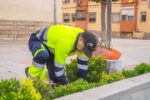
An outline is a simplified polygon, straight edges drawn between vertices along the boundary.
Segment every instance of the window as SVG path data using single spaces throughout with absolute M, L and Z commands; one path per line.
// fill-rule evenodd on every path
M 142 22 L 146 22 L 146 12 L 141 12 L 141 20 Z
M 69 22 L 70 20 L 70 14 L 67 13 L 63 15 L 64 21 L 65 22 Z
M 112 22 L 120 22 L 120 13 L 112 13 Z
M 133 21 L 134 20 L 134 16 L 128 16 L 128 21 Z
M 77 14 L 76 12 L 77 16 L 76 15 L 77 19 L 78 20 L 85 20 L 85 10 L 77 10 Z
M 83 0 L 78 0 L 78 6 L 80 6 L 80 5 L 82 1 Z
M 122 21 L 127 21 L 127 15 L 122 15 Z
M 75 14 L 72 14 L 72 20 L 74 23 L 75 19 Z
M 89 13 L 89 22 L 96 22 L 96 13 Z
M 134 9 L 123 9 L 122 12 L 122 21 L 133 21 L 134 19 Z
M 64 0 L 65 3 L 70 3 L 70 0 Z

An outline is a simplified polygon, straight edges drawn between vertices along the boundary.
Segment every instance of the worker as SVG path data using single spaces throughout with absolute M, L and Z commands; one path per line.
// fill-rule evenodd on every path
M 72 54 L 77 54 L 78 63 L 78 67 L 81 78 L 82 78 L 85 80 L 87 80 L 88 63 L 88 58 L 91 57 L 92 57 L 92 53 L 97 47 L 97 38 L 93 33 L 89 31 L 85 31 L 80 28 L 75 27 L 67 25 L 53 25 L 53 26 L 39 30 L 31 35 L 28 43 L 30 51 L 31 51 L 33 56 L 33 60 L 32 65 L 26 68 L 25 70 L 27 77 L 32 78 L 36 78 L 47 81 L 51 80 L 55 83 L 58 83 L 63 85 L 67 84 L 67 81 L 64 74 L 63 68 L 64 68 L 67 56 L 69 56 Z M 44 65 L 46 64 L 47 65 L 47 69 L 44 69 Z

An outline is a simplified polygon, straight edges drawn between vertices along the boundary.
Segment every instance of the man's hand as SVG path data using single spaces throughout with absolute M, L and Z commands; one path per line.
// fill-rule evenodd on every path
M 54 90 L 54 87 L 58 87 L 60 84 L 59 83 L 55 83 L 46 81 L 42 81 L 45 83 L 51 85 L 51 86 Z

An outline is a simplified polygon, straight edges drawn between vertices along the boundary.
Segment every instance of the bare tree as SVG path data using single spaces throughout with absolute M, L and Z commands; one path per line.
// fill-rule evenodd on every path
M 112 9 L 111 11 L 112 7 L 112 2 L 118 1 L 120 0 L 90 0 L 98 3 L 100 2 L 101 4 L 101 42 L 107 42 L 110 47 L 111 43 L 111 37 L 112 39 L 111 30 L 111 17 Z M 106 9 L 106 5 L 107 7 L 107 33 L 106 30 L 105 15 Z
M 107 44 L 109 48 L 111 46 L 112 34 L 112 25 L 111 27 L 112 23 L 111 18 L 112 14 L 111 16 L 112 10 L 112 0 L 107 0 Z
M 56 0 L 54 0 L 54 25 L 58 24 L 57 23 L 56 10 Z

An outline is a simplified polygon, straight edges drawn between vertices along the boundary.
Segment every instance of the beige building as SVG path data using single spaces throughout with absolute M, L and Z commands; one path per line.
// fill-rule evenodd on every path
M 112 34 L 115 38 L 117 33 L 118 34 L 123 37 L 127 37 L 126 38 L 131 34 L 131 37 L 134 37 L 134 33 L 138 33 L 142 32 L 145 38 L 150 38 L 150 0 L 133 0 L 133 2 L 129 3 L 128 4 L 128 0 L 122 0 L 124 1 L 114 2 L 112 4 Z M 100 34 L 101 30 L 101 4 L 90 1 L 88 1 L 88 7 L 87 30 L 91 30 L 96 32 L 96 33 Z M 78 26 L 75 22 L 75 16 L 77 5 L 78 2 L 74 2 L 77 0 L 63 0 L 63 6 L 62 13 L 63 11 L 62 23 L 66 24 L 70 24 L 74 26 Z M 134 8 L 136 10 L 134 10 L 130 8 Z M 83 0 L 81 1 L 84 2 Z M 79 16 L 82 17 L 84 16 Z M 107 20 L 107 15 L 106 17 Z M 149 3 L 149 7 L 148 5 Z M 106 10 L 107 11 L 107 7 Z M 107 14 L 107 12 L 105 13 Z M 127 16 L 127 20 L 126 18 Z
M 101 30 L 101 5 L 100 3 L 96 3 L 91 1 L 89 1 L 88 6 L 88 15 L 87 26 L 87 30 L 91 30 L 99 34 Z M 63 14 L 62 19 L 63 22 L 62 23 L 66 24 L 70 24 L 74 26 L 76 26 L 75 24 L 75 20 L 73 20 L 75 16 L 72 15 L 75 15 L 76 11 L 76 3 L 75 1 L 77 0 L 63 0 L 63 6 L 62 10 Z M 112 6 L 112 31 L 116 33 L 120 32 L 120 9 L 121 5 L 119 1 L 117 4 L 117 1 L 115 5 L 114 3 Z M 106 17 L 107 19 L 107 16 Z
M 89 2 L 89 6 L 88 11 L 89 14 L 88 15 L 88 30 L 91 30 L 100 32 L 101 30 L 101 5 L 99 2 L 98 4 L 94 2 Z M 120 6 L 121 6 L 119 2 L 117 4 L 117 1 L 115 5 L 114 3 L 112 6 L 112 31 L 116 33 L 120 32 L 120 22 L 119 24 L 120 20 Z M 95 15 L 96 21 L 94 22 L 90 22 L 91 17 L 90 14 L 93 14 L 91 13 L 95 13 Z M 106 14 L 107 12 L 107 7 L 106 9 Z M 106 18 L 104 19 L 107 19 L 107 15 Z
M 137 14 L 137 20 L 138 18 L 137 23 L 137 31 L 142 32 L 146 33 L 145 34 L 146 37 L 148 35 L 149 37 L 150 33 L 150 0 L 149 2 L 146 0 L 139 0 Z
M 0 0 L 0 40 L 27 40 L 32 32 L 34 32 L 41 28 L 49 26 L 53 24 L 55 19 L 54 18 L 54 11 L 56 10 L 56 19 L 57 23 L 61 23 L 62 15 L 62 0 L 4 0 Z M 56 5 L 56 9 L 54 10 L 54 4 Z M 55 1 L 55 3 L 53 2 Z
M 76 0 L 62 0 L 62 23 L 67 24 L 69 24 L 75 26 L 75 20 L 74 17 L 75 19 L 76 7 Z

